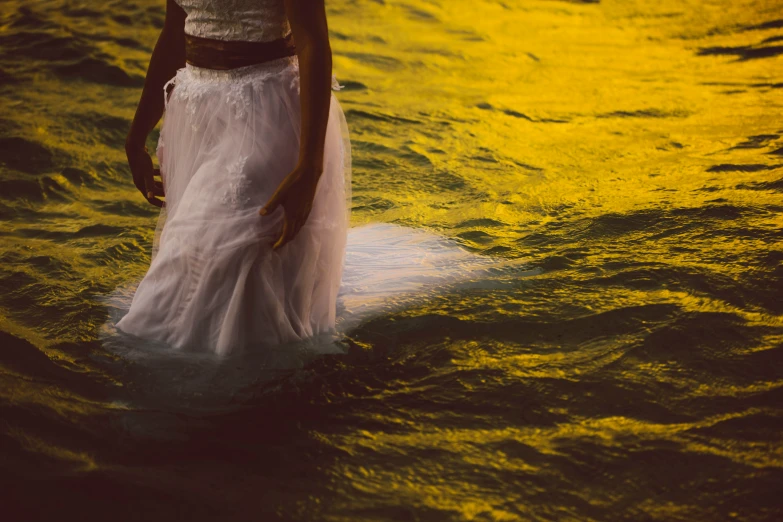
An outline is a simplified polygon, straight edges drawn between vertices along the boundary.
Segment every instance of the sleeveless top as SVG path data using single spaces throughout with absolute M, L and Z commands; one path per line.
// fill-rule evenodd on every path
M 284 7 L 284 0 L 174 0 L 187 14 L 184 29 L 185 33 L 194 36 L 222 40 L 261 41 L 269 41 L 284 37 L 291 31 Z

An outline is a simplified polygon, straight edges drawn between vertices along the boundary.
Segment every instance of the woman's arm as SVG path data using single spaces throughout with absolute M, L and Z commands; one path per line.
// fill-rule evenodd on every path
M 324 4 L 324 0 L 286 0 L 286 9 L 293 35 L 298 57 L 300 76 L 301 119 L 302 127 L 299 162 L 309 166 L 320 175 L 323 166 L 324 144 L 330 108 L 331 94 L 332 57 L 330 45 Z
M 325 140 L 331 102 L 332 57 L 328 34 L 324 0 L 285 0 L 286 14 L 291 26 L 299 63 L 301 124 L 299 159 L 296 168 L 286 177 L 270 200 L 260 211 L 260 215 L 265 215 L 281 205 L 285 212 L 283 225 L 280 235 L 273 244 L 273 248 L 278 249 L 292 239 L 304 224 L 311 210 L 317 184 L 323 170 Z
M 151 158 L 147 152 L 145 145 L 147 137 L 162 117 L 164 109 L 164 98 L 163 87 L 185 63 L 184 23 L 186 14 L 174 0 L 167 0 L 165 21 L 151 57 L 141 97 L 126 140 L 125 147 L 135 186 L 139 189 L 149 202 L 157 206 L 162 206 L 162 201 L 155 196 L 163 196 L 161 188 L 154 183 L 154 171 Z

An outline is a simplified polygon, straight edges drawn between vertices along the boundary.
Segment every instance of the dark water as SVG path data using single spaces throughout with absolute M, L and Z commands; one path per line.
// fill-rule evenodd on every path
M 50 520 L 75 515 L 91 520 L 780 520 L 783 494 L 783 247 L 781 242 L 783 174 L 783 5 L 780 1 L 600 2 L 518 1 L 328 2 L 335 66 L 354 146 L 353 223 L 388 222 L 433 229 L 478 253 L 526 261 L 525 277 L 506 274 L 457 288 L 365 322 L 352 331 L 348 355 L 318 358 L 297 371 L 248 373 L 260 361 L 234 361 L 218 368 L 203 361 L 123 359 L 104 347 L 98 333 L 112 311 L 99 298 L 145 273 L 157 213 L 133 189 L 121 149 L 163 14 L 162 1 L 89 3 L 58 0 L 2 3 L 0 147 L 0 369 L 2 508 L 6 520 Z

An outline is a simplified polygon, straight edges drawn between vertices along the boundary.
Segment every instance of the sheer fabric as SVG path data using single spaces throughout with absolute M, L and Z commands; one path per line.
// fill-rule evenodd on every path
M 177 73 L 168 99 L 157 152 L 167 201 L 160 217 L 150 269 L 137 288 L 129 312 L 116 325 L 121 331 L 183 349 L 224 354 L 253 346 L 282 344 L 333 331 L 344 257 L 349 214 L 350 182 L 350 145 L 344 113 L 333 95 L 325 143 L 324 170 L 318 184 L 311 214 L 296 238 L 276 252 L 269 247 L 282 227 L 283 210 L 280 206 L 268 216 L 259 216 L 257 212 L 296 165 L 299 153 L 300 119 L 298 60 L 295 56 L 239 69 L 218 71 L 186 66 Z

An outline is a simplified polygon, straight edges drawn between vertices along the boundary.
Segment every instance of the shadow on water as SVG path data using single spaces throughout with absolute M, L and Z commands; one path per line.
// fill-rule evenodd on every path
M 762 46 L 763 42 L 759 44 L 747 46 L 735 46 L 721 47 L 721 46 L 701 48 L 697 54 L 701 56 L 717 55 L 726 56 L 737 56 L 739 60 L 747 60 L 767 58 L 771 58 L 783 54 L 783 46 Z
M 311 495 L 326 494 L 323 471 L 341 451 L 319 441 L 312 431 L 317 427 L 321 433 L 340 426 L 340 405 L 334 403 L 344 362 L 322 358 L 297 371 L 280 372 L 275 378 L 264 374 L 259 383 L 248 386 L 219 406 L 210 395 L 211 409 L 198 402 L 181 387 L 188 384 L 181 374 L 179 384 L 160 382 L 160 367 L 111 358 L 98 343 L 67 343 L 49 347 L 46 354 L 25 341 L 2 332 L 2 364 L 8 384 L 27 396 L 7 396 L 2 408 L 5 429 L 0 437 L 4 474 L 4 513 L 23 515 L 25 520 L 49 520 L 65 512 L 125 520 L 147 520 L 168 515 L 206 521 L 218 515 L 253 516 L 267 520 L 286 519 L 285 509 L 293 509 Z M 117 503 L 131 507 L 132 513 L 117 513 Z M 204 384 L 204 375 L 190 376 Z M 317 512 L 317 506 L 309 506 L 310 512 Z M 13 427 L 24 426 L 24 432 Z
M 763 38 L 758 44 L 752 45 L 728 46 L 716 46 L 699 48 L 697 55 L 702 56 L 736 56 L 738 61 L 772 58 L 783 54 L 783 46 L 773 45 L 765 45 L 780 41 L 783 37 L 779 36 Z M 743 31 L 762 31 L 783 28 L 783 20 L 777 19 L 759 24 L 748 25 L 741 29 Z

